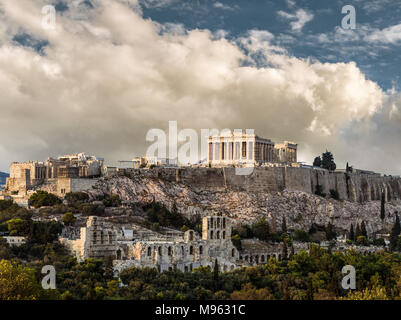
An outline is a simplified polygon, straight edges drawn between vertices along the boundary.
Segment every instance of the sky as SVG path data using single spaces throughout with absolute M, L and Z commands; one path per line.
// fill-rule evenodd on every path
M 328 0 L 244 0 L 240 1 L 190 0 L 0 0 L 0 171 L 8 171 L 11 161 L 44 160 L 51 156 L 82 152 L 102 157 L 110 164 L 145 154 L 151 143 L 145 140 L 150 129 L 159 128 L 168 132 L 168 120 L 176 120 L 180 129 L 254 129 L 256 134 L 279 143 L 284 140 L 296 141 L 298 145 L 298 160 L 308 163 L 327 149 L 333 153 L 338 168 L 344 168 L 347 162 L 355 167 L 395 175 L 401 174 L 401 95 L 400 90 L 401 0 L 356 0 L 350 1 Z M 344 29 L 342 7 L 351 4 L 355 9 L 356 29 Z M 44 28 L 42 8 L 50 4 L 56 8 L 55 29 Z

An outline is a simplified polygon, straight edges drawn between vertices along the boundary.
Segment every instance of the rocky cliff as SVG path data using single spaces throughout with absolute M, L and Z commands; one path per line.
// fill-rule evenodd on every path
M 230 169 L 189 169 L 124 170 L 113 176 L 101 178 L 94 188 L 88 192 L 93 197 L 99 194 L 117 193 L 124 200 L 140 204 L 149 203 L 154 199 L 170 208 L 175 202 L 180 212 L 188 216 L 198 214 L 205 215 L 210 213 L 221 212 L 235 219 L 236 223 L 250 223 L 262 216 L 266 216 L 272 228 L 280 229 L 282 218 L 286 217 L 288 228 L 308 230 L 314 224 L 323 226 L 330 222 L 341 232 L 349 231 L 350 225 L 365 221 L 368 233 L 388 232 L 395 219 L 395 212 L 401 211 L 400 190 L 400 181 L 394 178 L 377 176 L 367 177 L 355 175 L 348 178 L 337 173 L 332 175 L 326 172 L 311 173 L 303 170 L 282 172 L 284 168 L 255 169 L 251 176 L 235 176 Z M 324 192 L 328 193 L 328 189 L 337 189 L 342 200 L 329 199 L 313 195 L 312 190 L 318 184 L 323 185 Z M 387 191 L 386 218 L 380 221 L 380 188 Z

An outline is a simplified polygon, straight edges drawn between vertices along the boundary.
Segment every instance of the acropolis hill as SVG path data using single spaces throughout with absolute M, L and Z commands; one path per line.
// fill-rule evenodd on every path
M 128 207 L 150 203 L 154 200 L 170 208 L 176 204 L 180 212 L 188 216 L 199 214 L 203 216 L 212 215 L 218 212 L 234 218 L 233 223 L 252 222 L 264 215 L 273 228 L 280 225 L 283 217 L 287 217 L 288 228 L 308 230 L 314 225 L 326 225 L 329 221 L 341 232 L 349 231 L 350 225 L 365 222 L 368 233 L 388 233 L 395 217 L 395 213 L 401 210 L 401 181 L 399 177 L 385 176 L 369 171 L 355 170 L 339 170 L 333 171 L 297 163 L 297 143 L 287 142 L 278 145 L 267 139 L 260 138 L 255 135 L 232 135 L 228 137 L 210 137 L 209 142 L 209 150 L 208 159 L 204 164 L 183 166 L 170 165 L 156 159 L 136 158 L 132 160 L 132 168 L 120 168 L 103 166 L 103 159 L 81 153 L 57 158 L 50 158 L 45 162 L 12 163 L 6 188 L 2 193 L 2 197 L 12 197 L 18 204 L 27 205 L 29 197 L 35 190 L 44 190 L 62 197 L 69 192 L 84 191 L 93 199 L 100 195 L 118 194 Z M 384 220 L 380 220 L 380 201 L 383 194 L 386 204 L 386 216 Z M 248 175 L 238 175 L 237 168 L 252 166 Z M 334 192 L 338 195 L 338 199 L 329 196 Z M 320 190 L 322 197 L 315 194 L 318 189 Z

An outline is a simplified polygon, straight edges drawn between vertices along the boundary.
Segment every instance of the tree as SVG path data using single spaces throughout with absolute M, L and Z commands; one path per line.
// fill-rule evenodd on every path
M 294 239 L 298 241 L 305 242 L 310 242 L 310 238 L 309 234 L 306 231 L 298 229 L 296 231 L 295 229 L 295 234 Z
M 65 195 L 64 199 L 68 201 L 69 204 L 81 203 L 86 202 L 89 200 L 89 196 L 87 193 L 81 192 L 70 192 Z
M 313 162 L 313 166 L 320 167 L 321 167 L 322 163 L 321 157 L 319 156 L 315 158 Z
M 6 260 L 0 260 L 0 300 L 34 300 L 39 299 L 43 295 L 43 291 L 35 277 L 35 270 L 24 266 L 15 262 L 11 262 Z
M 353 224 L 351 224 L 349 235 L 349 239 L 353 241 L 355 241 L 355 237 Z
M 395 221 L 390 234 L 390 251 L 392 252 L 401 248 L 398 248 L 398 240 L 400 233 L 400 222 L 399 217 L 397 211 L 396 214 L 396 221 Z
M 282 254 L 283 260 L 286 260 L 288 256 L 288 250 L 287 243 L 284 239 L 283 243 Z
M 326 228 L 325 227 L 326 239 L 327 240 L 329 241 L 335 239 L 336 237 L 336 233 L 334 229 L 334 226 L 329 222 Z
M 400 220 L 398 214 L 398 212 L 395 212 L 396 218 L 394 225 L 394 232 L 397 236 L 400 235 L 401 231 Z
M 258 239 L 266 241 L 269 240 L 269 235 L 270 235 L 268 222 L 267 222 L 265 217 L 261 217 L 257 222 L 252 225 L 252 231 L 255 237 L 259 238 Z
M 322 154 L 322 160 L 321 167 L 331 171 L 333 171 L 336 169 L 336 165 L 334 161 L 334 157 L 333 157 L 332 153 L 326 150 L 327 151 Z
M 76 220 L 76 218 L 72 212 L 68 212 L 62 216 L 62 219 L 65 225 L 72 225 Z
M 357 223 L 355 233 L 355 239 L 356 239 L 363 234 L 361 234 L 361 230 L 359 224 L 360 223 Z
M 104 274 L 107 279 L 112 279 L 113 277 L 114 272 L 113 269 L 113 263 L 114 257 L 110 255 L 108 256 L 106 256 L 104 263 Z
M 219 279 L 219 266 L 217 258 L 216 257 L 213 271 L 213 280 L 217 283 Z
M 381 196 L 381 206 L 380 217 L 382 221 L 385 219 L 385 195 L 384 191 L 382 191 Z
M 242 245 L 240 236 L 237 234 L 236 234 L 231 237 L 231 240 L 233 244 L 237 249 L 238 250 L 242 250 Z
M 14 218 L 16 219 L 12 219 L 7 222 L 8 228 L 9 233 L 10 231 L 10 236 L 24 236 L 28 234 L 29 232 L 30 225 L 29 221 L 18 218 Z
M 365 236 L 363 237 L 368 238 L 366 227 L 364 221 L 362 221 L 361 226 L 361 236 Z
M 107 207 L 119 207 L 121 204 L 121 200 L 118 194 L 112 194 L 103 199 L 103 204 Z
M 61 203 L 61 201 L 56 195 L 49 193 L 46 191 L 38 190 L 34 194 L 33 193 L 29 199 L 29 203 L 36 208 L 38 208 L 44 206 L 53 206 Z
M 285 233 L 287 233 L 287 229 L 285 216 L 284 218 L 283 216 L 282 227 L 282 231 L 283 235 Z

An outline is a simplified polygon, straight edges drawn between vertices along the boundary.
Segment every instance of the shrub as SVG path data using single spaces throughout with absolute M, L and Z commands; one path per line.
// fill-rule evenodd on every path
M 367 246 L 369 244 L 367 238 L 364 236 L 358 236 L 357 239 L 356 243 L 359 245 Z
M 303 242 L 310 242 L 310 237 L 308 233 L 306 231 L 297 229 L 296 231 L 295 229 L 295 233 L 294 240 L 295 240 Z
M 103 204 L 107 207 L 117 207 L 121 205 L 121 200 L 118 194 L 112 194 L 108 196 L 106 196 L 103 200 Z
M 374 239 L 373 241 L 373 245 L 378 246 L 385 246 L 386 244 L 384 239 L 382 238 L 377 238 L 379 239 Z
M 238 250 L 242 250 L 242 245 L 240 236 L 237 233 L 235 236 L 234 234 L 231 238 L 233 244 L 237 249 Z
M 13 200 L 0 200 L 0 211 L 6 210 L 10 208 L 13 204 Z
M 330 189 L 330 195 L 333 199 L 338 200 L 339 200 L 339 195 L 338 191 L 334 189 Z
M 86 202 L 89 200 L 89 196 L 87 193 L 81 192 L 70 192 L 65 195 L 65 200 L 67 200 L 69 204 L 82 203 Z
M 316 185 L 315 190 L 315 194 L 322 197 L 325 197 L 326 195 L 327 194 L 323 193 L 323 187 L 320 185 Z
M 98 205 L 90 204 L 83 204 L 80 206 L 80 210 L 82 214 L 82 215 L 87 216 L 95 215 L 98 216 L 102 216 L 104 213 L 104 207 Z
M 39 190 L 32 194 L 29 200 L 30 204 L 36 208 L 38 208 L 44 206 L 51 206 L 62 203 L 61 202 L 61 201 L 56 195 L 49 193 L 46 191 Z
M 67 213 L 63 215 L 62 219 L 65 225 L 69 225 L 73 224 L 76 220 L 76 218 L 73 214 L 72 212 L 67 212 Z

